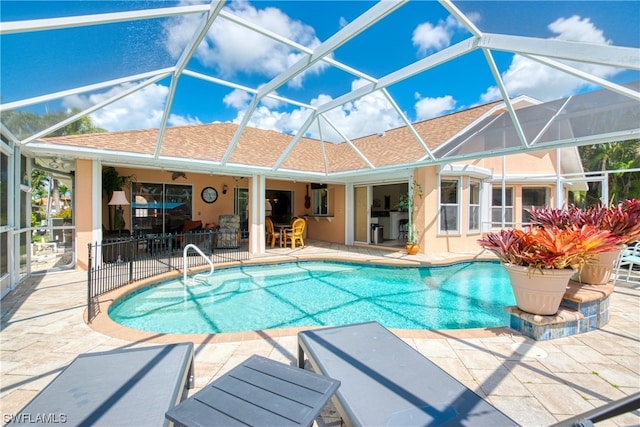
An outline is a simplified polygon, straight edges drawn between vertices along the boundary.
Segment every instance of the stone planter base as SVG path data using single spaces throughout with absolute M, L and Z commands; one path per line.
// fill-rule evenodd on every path
M 506 307 L 505 309 L 510 315 L 510 327 L 528 337 L 539 341 L 570 336 L 591 331 L 606 325 L 609 321 L 609 297 L 614 288 L 613 284 L 603 285 L 585 285 L 574 281 L 570 281 L 557 313 L 550 315 L 535 315 L 521 310 L 515 306 Z

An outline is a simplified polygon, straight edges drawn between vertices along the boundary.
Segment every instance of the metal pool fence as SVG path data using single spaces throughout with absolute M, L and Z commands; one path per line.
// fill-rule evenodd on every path
M 88 321 L 92 321 L 98 313 L 98 297 L 106 293 L 133 282 L 156 276 L 169 272 L 183 269 L 183 248 L 190 243 L 196 245 L 214 264 L 247 260 L 249 256 L 247 240 L 241 240 L 237 233 L 217 230 L 208 230 L 183 234 L 153 235 L 113 237 L 88 245 L 88 293 L 87 297 Z M 192 268 L 208 264 L 206 260 L 194 250 L 188 252 L 187 261 L 187 268 Z

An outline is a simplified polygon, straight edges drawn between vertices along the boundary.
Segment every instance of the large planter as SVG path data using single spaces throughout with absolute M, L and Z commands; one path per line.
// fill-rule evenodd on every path
M 610 279 L 615 266 L 616 261 L 622 248 L 615 250 L 615 251 L 597 254 L 593 259 L 585 264 L 580 271 L 574 274 L 571 279 L 577 282 L 593 285 L 604 285 L 608 283 Z
M 567 287 L 569 280 L 576 270 L 568 269 L 531 269 L 527 267 L 509 264 L 503 264 L 509 276 L 518 308 L 523 311 L 534 314 L 543 315 L 552 315 L 557 312 Z

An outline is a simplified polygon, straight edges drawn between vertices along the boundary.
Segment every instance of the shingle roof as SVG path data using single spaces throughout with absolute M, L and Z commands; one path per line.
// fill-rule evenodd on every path
M 408 127 L 404 126 L 379 134 L 371 135 L 351 141 L 353 147 L 346 142 L 335 144 L 302 137 L 284 159 L 279 167 L 286 170 L 324 174 L 364 169 L 369 167 L 356 149 L 375 167 L 407 164 L 421 159 L 426 153 L 419 141 L 415 138 Z M 212 123 L 208 124 L 171 127 L 165 130 L 160 156 L 181 159 L 193 159 L 220 164 L 239 126 L 231 123 Z M 158 135 L 158 129 L 142 130 L 74 135 L 46 138 L 40 140 L 48 144 L 98 150 L 113 151 L 123 158 L 130 154 L 154 156 Z M 269 130 L 245 127 L 228 160 L 229 164 L 263 168 L 274 168 L 293 140 L 293 136 Z M 492 109 L 497 103 L 492 103 L 412 124 L 414 129 L 431 151 Z

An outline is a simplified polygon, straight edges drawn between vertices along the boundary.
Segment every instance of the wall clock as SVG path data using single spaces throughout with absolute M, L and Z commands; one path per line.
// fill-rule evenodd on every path
M 218 193 L 216 189 L 212 187 L 205 187 L 202 191 L 201 196 L 203 201 L 207 203 L 213 203 L 217 200 L 218 196 Z

